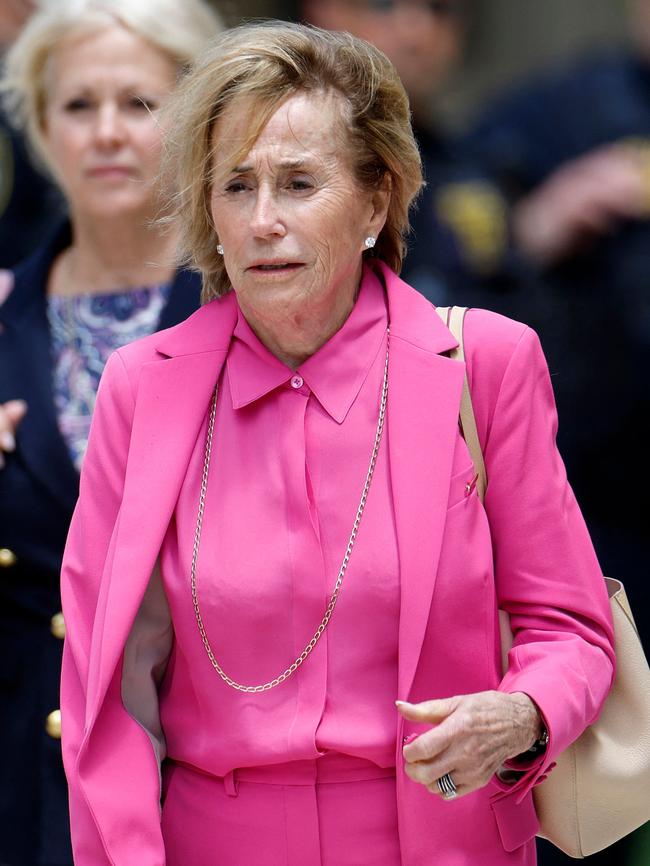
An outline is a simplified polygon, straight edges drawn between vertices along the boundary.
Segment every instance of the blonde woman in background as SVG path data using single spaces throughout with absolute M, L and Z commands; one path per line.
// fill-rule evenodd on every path
M 177 237 L 173 227 L 163 232 L 156 223 L 166 191 L 159 183 L 163 128 L 158 114 L 193 58 L 223 26 L 211 7 L 199 0 L 61 0 L 44 5 L 30 20 L 7 57 L 4 84 L 5 103 L 14 123 L 25 130 L 34 152 L 58 184 L 68 204 L 69 219 L 12 273 L 13 289 L 0 307 L 0 705 L 0 740 L 4 757 L 0 764 L 0 863 L 15 866 L 71 863 L 66 788 L 61 758 L 58 686 L 65 623 L 60 612 L 59 573 L 64 542 L 75 499 L 99 377 L 109 353 L 125 343 L 185 318 L 199 304 L 199 279 L 173 265 Z

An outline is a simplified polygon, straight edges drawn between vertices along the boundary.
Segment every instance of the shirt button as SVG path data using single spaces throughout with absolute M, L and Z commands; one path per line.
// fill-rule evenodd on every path
M 303 386 L 304 382 L 303 378 L 299 375 L 294 375 L 291 379 L 290 383 L 292 388 L 299 389 Z

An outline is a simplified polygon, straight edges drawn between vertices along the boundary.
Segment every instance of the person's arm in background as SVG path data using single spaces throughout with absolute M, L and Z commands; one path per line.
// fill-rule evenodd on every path
M 511 215 L 512 233 L 516 246 L 541 268 L 550 267 L 588 246 L 592 242 L 615 231 L 620 222 L 647 217 L 650 210 L 650 201 L 648 177 L 648 158 L 642 149 L 630 144 L 617 143 L 597 148 L 580 157 L 567 161 L 555 170 L 538 186 L 513 205 Z
M 3 453 L 14 452 L 15 446 L 16 430 L 27 411 L 27 405 L 23 400 L 18 399 L 0 402 L 0 469 L 4 468 L 5 462 Z M 3 269 L 0 272 L 0 308 L 14 288 L 14 280 L 12 271 Z M 0 335 L 3 328 L 0 324 Z
M 638 119 L 627 107 L 616 113 L 601 108 L 629 98 L 625 61 L 600 57 L 584 64 L 550 73 L 488 106 L 464 141 L 464 150 L 497 184 L 510 203 L 510 232 L 515 248 L 539 269 L 550 268 L 612 232 L 624 221 L 648 217 L 650 202 L 648 175 L 649 151 L 633 135 Z
M 5 466 L 5 458 L 2 454 L 15 451 L 16 436 L 16 432 L 19 425 L 27 411 L 27 404 L 22 400 L 17 399 L 5 402 L 4 404 L 0 403 L 0 470 Z

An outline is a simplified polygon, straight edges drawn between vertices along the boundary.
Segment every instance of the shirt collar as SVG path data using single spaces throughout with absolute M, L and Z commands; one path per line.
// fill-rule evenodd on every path
M 239 309 L 227 362 L 233 408 L 239 409 L 257 400 L 279 387 L 287 385 L 292 377 L 299 374 L 325 410 L 337 423 L 342 423 L 357 396 L 382 345 L 387 325 L 387 307 L 384 289 L 378 277 L 368 267 L 364 268 L 359 294 L 353 309 L 343 326 L 321 348 L 294 371 L 272 355 L 255 334 Z

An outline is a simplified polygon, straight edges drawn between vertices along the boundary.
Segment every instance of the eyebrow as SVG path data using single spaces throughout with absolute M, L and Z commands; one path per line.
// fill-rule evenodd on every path
M 278 166 L 283 169 L 292 169 L 304 167 L 309 161 L 305 159 L 296 159 L 292 160 L 284 160 Z M 244 165 L 242 166 L 236 166 L 231 170 L 231 174 L 246 173 L 253 170 L 253 165 Z
M 161 98 L 163 94 L 157 90 L 157 85 L 140 83 L 138 84 L 128 84 L 123 86 L 119 86 L 116 91 L 118 96 L 133 95 L 139 96 L 143 93 Z M 71 86 L 68 91 L 63 94 L 64 98 L 84 97 L 93 96 L 98 92 L 95 87 L 84 82 Z

